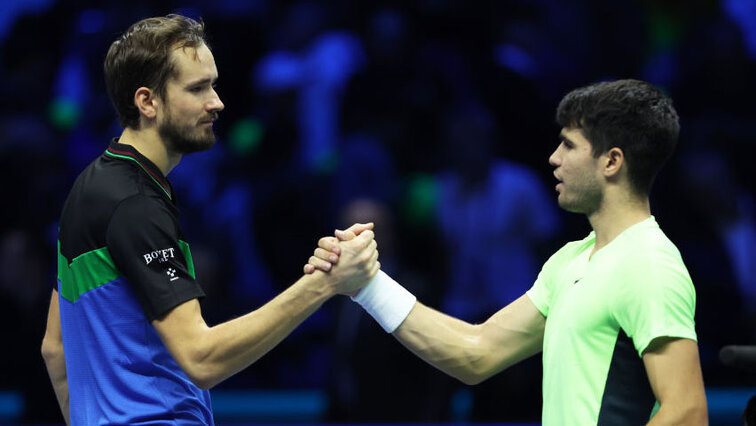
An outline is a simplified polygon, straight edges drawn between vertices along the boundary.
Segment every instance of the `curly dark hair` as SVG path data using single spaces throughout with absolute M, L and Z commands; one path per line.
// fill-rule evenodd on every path
M 147 87 L 156 92 L 158 96 L 165 97 L 166 81 L 176 73 L 175 65 L 170 59 L 170 55 L 173 50 L 186 47 L 195 48 L 203 44 L 207 45 L 204 32 L 204 23 L 180 15 L 173 14 L 163 17 L 155 17 L 144 19 L 134 24 L 110 46 L 104 64 L 104 72 L 108 93 L 117 111 L 121 127 L 138 129 L 140 113 L 134 103 L 134 94 L 139 87 Z
M 620 148 L 623 152 L 628 166 L 629 183 L 638 194 L 648 195 L 655 177 L 665 162 L 671 155 L 677 143 L 679 132 L 679 118 L 671 99 L 650 83 L 637 80 L 627 79 L 608 82 L 601 82 L 573 90 L 562 99 L 557 109 L 556 120 L 562 128 L 578 128 L 591 143 L 593 156 L 597 157 L 614 147 Z

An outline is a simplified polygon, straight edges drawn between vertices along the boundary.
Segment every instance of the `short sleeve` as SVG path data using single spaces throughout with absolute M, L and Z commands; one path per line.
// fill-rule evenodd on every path
M 106 235 L 106 244 L 116 266 L 129 282 L 149 321 L 159 318 L 173 308 L 186 301 L 204 296 L 204 292 L 195 280 L 192 260 L 188 245 L 179 239 L 180 233 L 175 216 L 162 201 L 142 195 L 136 195 L 121 202 L 111 218 Z
M 545 263 L 540 271 L 534 284 L 526 293 L 526 294 L 535 306 L 544 317 L 548 317 L 554 291 L 553 285 L 554 285 L 553 275 L 556 261 L 556 256 L 560 253 L 557 252 Z
M 624 276 L 622 290 L 614 304 L 613 310 L 615 318 L 620 326 L 633 341 L 636 350 L 640 357 L 654 338 L 662 337 L 687 338 L 696 341 L 694 316 L 696 299 L 693 285 L 688 272 L 678 254 L 650 251 L 633 257 L 621 271 Z

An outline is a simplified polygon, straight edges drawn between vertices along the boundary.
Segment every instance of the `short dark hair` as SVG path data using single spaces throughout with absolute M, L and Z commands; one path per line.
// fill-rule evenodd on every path
M 204 32 L 204 23 L 180 15 L 173 14 L 163 17 L 155 17 L 144 19 L 134 24 L 110 46 L 104 64 L 104 72 L 108 93 L 117 111 L 121 127 L 138 129 L 140 113 L 134 103 L 134 93 L 140 87 L 147 87 L 156 92 L 158 96 L 165 97 L 166 81 L 176 73 L 175 65 L 170 59 L 171 52 L 176 49 L 188 47 L 195 48 L 203 44 L 207 45 Z
M 629 181 L 634 190 L 639 194 L 648 195 L 655 177 L 665 162 L 671 155 L 677 143 L 679 132 L 679 118 L 671 99 L 650 83 L 637 80 L 628 79 L 608 82 L 601 82 L 573 90 L 562 99 L 557 109 L 556 120 L 561 127 L 580 129 L 591 144 L 593 156 L 597 157 L 614 147 L 621 148 L 627 161 Z

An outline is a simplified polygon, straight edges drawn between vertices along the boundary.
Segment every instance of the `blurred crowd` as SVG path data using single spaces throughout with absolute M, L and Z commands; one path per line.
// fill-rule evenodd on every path
M 214 324 L 257 307 L 297 279 L 318 238 L 357 221 L 374 221 L 383 268 L 429 305 L 468 321 L 482 321 L 529 288 L 545 259 L 566 241 L 581 238 L 591 230 L 585 218 L 558 210 L 548 157 L 559 141 L 553 113 L 560 98 L 570 89 L 603 79 L 640 78 L 658 85 L 674 98 L 683 125 L 677 152 L 658 178 L 652 197 L 652 213 L 680 250 L 697 288 L 697 327 L 706 386 L 756 385 L 756 377 L 722 366 L 716 355 L 726 344 L 756 344 L 756 167 L 756 7 L 756 0 L 475 1 L 429 0 L 367 2 L 242 0 L 146 1 L 5 0 L 0 14 L 0 166 L 3 207 L 0 211 L 0 317 L 8 347 L 1 354 L 0 389 L 20 391 L 25 397 L 24 421 L 53 422 L 60 418 L 39 351 L 51 289 L 55 284 L 57 219 L 73 178 L 121 132 L 104 86 L 102 64 L 109 44 L 132 23 L 145 17 L 175 12 L 204 20 L 220 75 L 217 90 L 226 107 L 215 126 L 220 142 L 209 152 L 187 156 L 169 176 L 177 194 L 183 229 L 192 248 L 198 277 L 208 296 L 201 302 L 207 322 Z M 269 356 L 220 386 L 231 389 L 326 389 L 330 398 L 326 421 L 537 421 L 540 417 L 540 358 L 534 358 L 474 388 L 466 388 L 416 359 L 346 298 L 330 301 Z

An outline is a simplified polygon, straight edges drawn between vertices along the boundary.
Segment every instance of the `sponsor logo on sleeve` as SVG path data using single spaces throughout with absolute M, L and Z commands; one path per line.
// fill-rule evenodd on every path
M 168 268 L 166 272 L 166 273 L 170 278 L 169 282 L 170 281 L 173 281 L 179 279 L 179 277 L 175 275 L 177 271 L 176 270 L 172 268 Z
M 153 251 L 143 254 L 143 257 L 147 266 L 154 261 L 156 261 L 159 263 L 163 263 L 170 259 L 175 257 L 175 248 L 167 248 Z

